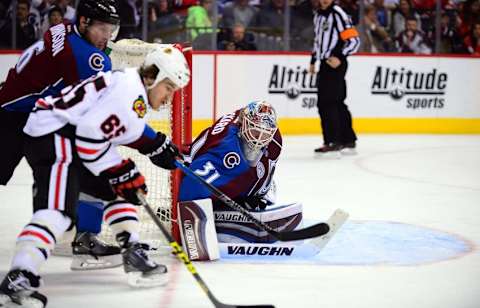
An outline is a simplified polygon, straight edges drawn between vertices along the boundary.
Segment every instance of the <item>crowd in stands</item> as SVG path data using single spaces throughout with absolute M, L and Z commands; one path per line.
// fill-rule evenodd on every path
M 318 8 L 318 0 L 147 0 L 147 5 L 143 6 L 143 0 L 118 0 L 121 23 L 119 38 L 141 38 L 142 30 L 143 7 L 147 7 L 148 29 L 148 40 L 167 43 L 174 42 L 191 41 L 196 49 L 243 50 L 283 50 L 286 43 L 284 39 L 285 28 L 288 23 L 289 50 L 311 50 L 313 36 L 312 12 Z M 364 0 L 363 15 L 358 0 L 337 0 L 339 5 L 349 14 L 360 33 L 362 42 L 360 51 L 372 53 L 383 52 L 394 52 L 428 54 L 435 52 L 436 42 L 436 0 Z M 48 27 L 63 22 L 73 21 L 75 17 L 75 0 L 1 0 L 0 5 L 0 48 L 9 48 L 14 23 L 16 27 L 16 40 L 18 49 L 26 48 L 41 37 Z M 438 46 L 440 53 L 465 53 L 480 55 L 480 0 L 441 0 L 440 39 Z M 290 18 L 285 24 L 285 15 L 288 10 Z M 16 2 L 16 10 L 12 7 Z M 288 1 L 289 7 L 284 7 Z

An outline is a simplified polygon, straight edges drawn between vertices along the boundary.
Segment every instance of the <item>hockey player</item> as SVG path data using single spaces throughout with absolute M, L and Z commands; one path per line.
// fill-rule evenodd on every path
M 37 291 L 40 283 L 39 269 L 48 257 L 55 244 L 72 222 L 79 191 L 79 174 L 84 167 L 93 175 L 90 180 L 98 190 L 108 184 L 112 189 L 112 199 L 105 211 L 105 216 L 122 250 L 124 269 L 134 280 L 129 280 L 129 284 L 150 286 L 164 283 L 167 268 L 150 260 L 147 255 L 145 245 L 139 243 L 139 222 L 135 205 L 140 204 L 136 193 L 147 192 L 145 181 L 132 160 L 123 160 L 116 150 L 116 145 L 127 145 L 148 156 L 154 164 L 166 169 L 175 169 L 174 160 L 178 153 L 177 149 L 164 134 L 154 132 L 146 123 L 144 118 L 149 108 L 157 109 L 160 105 L 170 100 L 174 91 L 187 85 L 190 75 L 186 59 L 178 49 L 171 47 L 161 47 L 148 54 L 141 69 L 132 68 L 121 71 L 99 73 L 76 86 L 64 89 L 61 96 L 39 99 L 24 128 L 26 134 L 25 155 L 32 169 L 37 190 L 33 198 L 34 215 L 17 238 L 16 250 L 10 270 L 0 285 L 0 306 L 12 302 L 37 305 L 44 308 L 47 298 Z
M 230 197 L 251 210 L 263 210 L 268 205 L 272 204 L 274 200 L 268 198 L 267 194 L 273 187 L 272 177 L 282 148 L 282 137 L 277 125 L 276 113 L 273 107 L 265 101 L 253 101 L 243 108 L 222 117 L 211 127 L 204 130 L 192 144 L 185 160 L 191 163 L 190 167 L 210 183 L 217 187 Z M 193 200 L 211 197 L 210 192 L 190 177 L 184 177 L 181 184 L 180 193 L 180 201 Z M 214 202 L 214 207 L 222 207 L 221 201 Z
M 288 231 L 293 230 L 302 222 L 302 205 L 298 203 L 284 204 L 275 204 L 276 195 L 273 174 L 282 149 L 282 137 L 278 128 L 275 110 L 269 103 L 260 100 L 252 102 L 231 114 L 224 115 L 211 127 L 203 131 L 192 144 L 185 158 L 194 172 L 251 212 L 259 220 L 275 228 Z M 211 251 L 216 241 L 211 241 L 215 236 L 208 228 L 210 217 L 214 217 L 216 237 L 220 242 L 237 242 L 270 243 L 277 240 L 214 197 L 206 187 L 190 177 L 186 176 L 182 180 L 179 197 L 180 203 L 178 207 L 180 232 L 183 237 L 188 237 L 187 245 L 194 242 L 195 250 L 200 252 L 191 257 L 195 260 L 213 260 L 212 255 L 204 252 Z M 197 236 L 190 236 L 192 232 Z M 190 252 L 190 246 L 186 250 Z
M 29 114 L 37 99 L 51 95 L 58 94 L 62 88 L 89 77 L 100 71 L 111 71 L 111 63 L 104 51 L 107 41 L 114 38 L 119 26 L 119 17 L 114 0 L 81 0 L 77 9 L 77 20 L 75 24 L 59 24 L 49 29 L 45 34 L 43 40 L 38 41 L 23 52 L 14 68 L 9 71 L 6 81 L 0 91 L 0 128 L 4 142 L 9 145 L 0 152 L 0 185 L 6 185 L 23 156 L 23 136 L 22 131 Z M 102 217 L 102 212 L 84 202 L 79 208 L 79 217 L 77 225 L 77 234 L 74 243 L 74 254 L 79 256 L 92 254 L 101 256 L 118 255 L 120 251 L 118 247 L 105 245 L 97 240 L 93 233 L 98 233 Z M 92 210 L 100 213 L 96 215 L 98 220 L 94 221 L 89 214 Z

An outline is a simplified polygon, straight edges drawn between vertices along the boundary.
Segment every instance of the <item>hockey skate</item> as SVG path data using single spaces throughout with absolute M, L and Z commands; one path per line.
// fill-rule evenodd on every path
M 164 265 L 155 263 L 154 261 L 150 260 L 147 254 L 149 248 L 147 244 L 139 243 L 128 243 L 122 252 L 124 269 L 128 276 L 128 284 L 133 287 L 151 287 L 163 285 L 167 283 L 167 267 Z
M 78 232 L 76 235 L 72 243 L 72 249 L 73 257 L 71 265 L 71 270 L 92 270 L 112 268 L 122 265 L 121 249 L 117 246 L 110 245 L 100 240 L 95 234 L 86 232 Z
M 330 144 L 326 144 L 319 148 L 314 149 L 314 152 L 317 157 L 328 158 L 338 159 L 342 156 L 340 154 L 341 146 L 337 144 L 333 143 L 328 143 Z
M 346 143 L 341 145 L 340 153 L 343 155 L 355 155 L 357 154 L 356 149 L 356 142 L 349 142 L 351 143 Z
M 0 285 L 0 307 L 5 308 L 17 308 L 21 307 L 30 308 L 45 308 L 47 303 L 47 298 L 35 290 L 41 285 L 41 278 L 38 276 L 26 270 L 15 269 L 10 271 L 6 276 Z

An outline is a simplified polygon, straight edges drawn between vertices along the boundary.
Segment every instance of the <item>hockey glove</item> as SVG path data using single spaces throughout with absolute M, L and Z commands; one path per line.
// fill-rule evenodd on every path
M 172 170 L 176 168 L 175 161 L 176 157 L 180 157 L 180 153 L 178 149 L 165 134 L 158 131 L 156 137 L 153 141 L 153 144 L 146 149 L 140 150 L 140 152 L 150 158 L 153 164 L 162 168 Z
M 123 160 L 122 163 L 105 171 L 100 174 L 106 177 L 117 195 L 123 198 L 127 201 L 135 205 L 141 205 L 141 203 L 137 196 L 138 190 L 143 191 L 146 195 L 147 191 L 147 187 L 145 183 L 145 179 L 143 175 L 139 172 L 135 164 L 132 160 L 128 159 L 129 160 Z

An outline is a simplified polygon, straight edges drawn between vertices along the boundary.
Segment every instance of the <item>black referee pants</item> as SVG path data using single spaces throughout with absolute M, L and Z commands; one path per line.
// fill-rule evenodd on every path
M 317 76 L 317 84 L 318 88 L 317 97 L 317 105 L 321 121 L 324 144 L 334 143 L 339 144 L 345 144 L 355 142 L 357 139 L 352 127 L 352 118 L 347 106 L 344 101 L 347 93 L 345 77 L 348 65 L 349 64 L 344 58 L 340 66 L 334 69 L 327 64 L 325 60 L 321 60 L 320 70 Z

